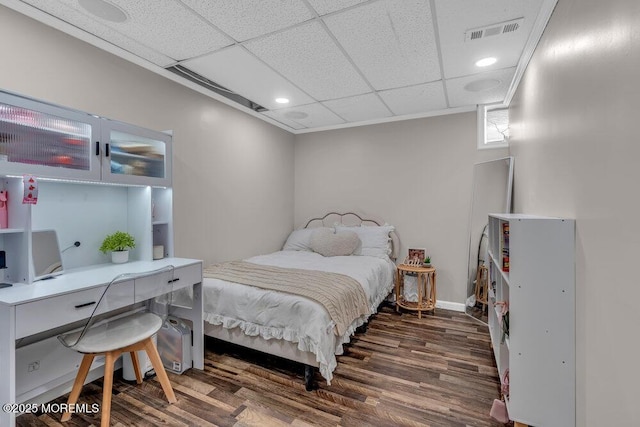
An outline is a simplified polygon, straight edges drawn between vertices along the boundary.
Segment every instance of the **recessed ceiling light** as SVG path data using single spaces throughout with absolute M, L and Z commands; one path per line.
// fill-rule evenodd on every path
M 101 0 L 78 0 L 79 5 L 93 15 L 105 20 L 113 22 L 123 22 L 127 20 L 128 16 L 121 8 L 107 1 Z
M 497 62 L 497 59 L 494 57 L 489 57 L 478 60 L 475 64 L 475 65 L 479 67 L 484 67 L 492 65 Z
M 286 104 L 290 102 L 288 98 L 280 97 L 275 99 L 275 102 L 281 104 Z

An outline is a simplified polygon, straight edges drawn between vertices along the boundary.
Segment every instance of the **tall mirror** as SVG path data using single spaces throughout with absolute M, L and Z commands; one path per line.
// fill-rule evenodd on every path
M 486 248 L 487 242 L 488 213 L 507 213 L 511 211 L 511 200 L 513 176 L 513 156 L 474 164 L 472 201 L 471 205 L 469 229 L 469 250 L 466 313 L 479 320 L 487 323 L 488 274 L 486 270 L 489 265 Z

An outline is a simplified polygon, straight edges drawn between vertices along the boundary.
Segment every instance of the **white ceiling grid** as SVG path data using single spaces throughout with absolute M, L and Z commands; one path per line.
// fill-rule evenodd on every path
M 369 92 L 370 88 L 319 22 L 315 21 L 253 41 L 248 42 L 245 46 L 250 51 L 296 85 L 302 88 L 318 101 L 340 98 Z
M 288 80 L 265 64 L 257 59 L 243 47 L 238 44 L 229 48 L 223 49 L 214 53 L 182 62 L 181 65 L 253 101 L 271 110 L 284 107 L 275 101 L 276 98 L 286 95 L 290 102 L 286 106 L 294 106 L 316 102 L 303 91 L 292 85 Z
M 430 83 L 408 87 L 383 91 L 379 93 L 381 97 L 397 117 L 398 116 L 418 114 L 427 111 L 439 111 L 447 108 L 447 104 L 445 98 L 443 84 L 439 81 Z
M 314 16 L 302 1 L 296 0 L 181 0 L 184 4 L 188 6 L 235 40 L 239 42 L 247 40 L 309 20 Z
M 367 2 L 366 0 L 308 0 L 308 1 L 316 12 L 320 15 L 324 15 L 359 4 Z
M 63 28 L 67 24 L 87 32 L 87 40 L 94 36 L 161 68 L 180 65 L 268 109 L 257 115 L 277 121 L 286 129 L 296 132 L 375 121 L 440 114 L 474 108 L 476 104 L 503 102 L 510 88 L 532 31 L 548 20 L 549 16 L 539 16 L 541 10 L 550 10 L 556 0 L 176 0 L 145 2 L 121 0 L 92 0 L 115 5 L 129 16 L 125 22 L 112 22 L 93 15 L 79 5 L 77 0 L 0 0 L 0 4 L 25 3 L 59 19 Z M 518 31 L 465 42 L 465 31 L 524 17 Z M 475 61 L 492 55 L 499 60 L 487 68 L 476 68 Z M 289 97 L 289 105 L 275 103 L 275 97 Z
M 441 79 L 437 50 L 429 6 L 424 0 L 391 0 L 376 2 L 325 18 L 327 26 L 376 91 L 412 85 Z
M 379 98 L 372 92 L 367 94 L 359 95 L 352 97 L 326 101 L 323 104 L 348 122 L 357 122 L 371 120 L 383 117 L 388 117 L 393 116 L 391 112 Z
M 510 84 L 516 69 L 514 66 L 513 68 L 501 69 L 487 72 L 480 75 L 467 76 L 453 79 L 446 80 L 446 89 L 448 94 L 450 107 L 460 107 L 471 104 L 487 104 L 501 102 Z M 470 83 L 486 80 L 494 80 L 500 83 L 496 87 L 490 88 L 480 91 L 476 91 L 465 89 Z

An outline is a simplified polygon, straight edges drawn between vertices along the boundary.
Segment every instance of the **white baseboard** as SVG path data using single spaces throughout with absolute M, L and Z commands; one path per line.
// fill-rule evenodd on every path
M 458 303 L 446 301 L 437 300 L 436 303 L 436 308 L 440 308 L 459 312 L 465 312 L 466 307 L 464 303 Z

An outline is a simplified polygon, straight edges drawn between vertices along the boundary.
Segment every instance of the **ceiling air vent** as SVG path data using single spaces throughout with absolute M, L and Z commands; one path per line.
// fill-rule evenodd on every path
M 167 70 L 179 75 L 188 80 L 240 104 L 257 112 L 263 112 L 268 110 L 266 108 L 220 85 L 181 65 L 166 67 Z
M 465 32 L 465 42 L 476 40 L 492 36 L 514 32 L 518 30 L 525 18 L 519 18 L 513 20 L 478 28 L 470 29 Z

